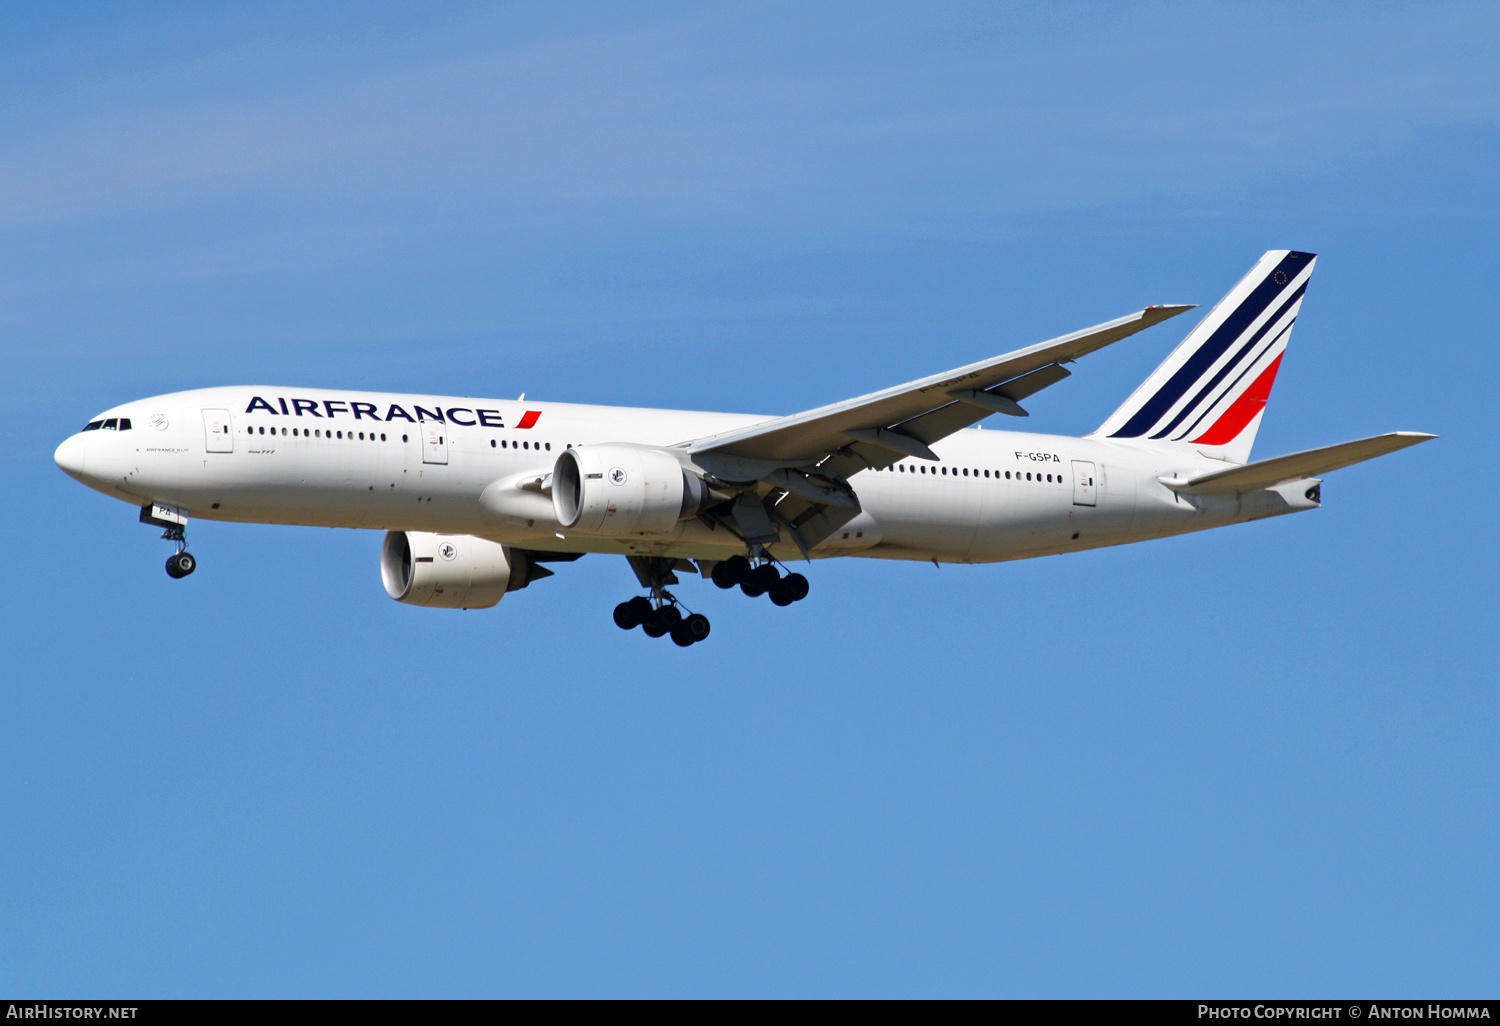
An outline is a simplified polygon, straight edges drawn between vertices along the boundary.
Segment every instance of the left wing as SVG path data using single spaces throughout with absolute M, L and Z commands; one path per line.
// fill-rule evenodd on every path
M 1007 354 L 849 400 L 740 429 L 682 443 L 690 453 L 720 455 L 787 466 L 809 466 L 844 448 L 871 457 L 867 465 L 886 465 L 905 455 L 936 459 L 927 446 L 996 412 L 1026 416 L 1017 401 L 1069 375 L 1059 364 L 1069 362 L 1192 308 L 1188 305 L 1158 305 L 1118 319 Z
M 1156 305 L 1127 316 L 1003 355 L 839 403 L 679 444 L 694 465 L 739 493 L 730 517 L 748 544 L 768 544 L 778 539 L 785 524 L 803 554 L 859 512 L 859 502 L 845 478 L 869 467 L 885 467 L 906 456 L 937 460 L 930 445 L 996 412 L 1026 417 L 1018 401 L 1070 375 L 1062 365 L 1192 308 L 1188 305 Z

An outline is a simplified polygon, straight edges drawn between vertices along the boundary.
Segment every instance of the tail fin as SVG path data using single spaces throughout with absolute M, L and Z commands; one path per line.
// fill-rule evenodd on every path
M 1223 298 L 1117 411 L 1094 433 L 1094 437 L 1149 440 L 1188 445 L 1213 456 L 1242 464 L 1246 463 L 1316 259 L 1316 254 L 1282 250 L 1267 252 L 1248 274 Z

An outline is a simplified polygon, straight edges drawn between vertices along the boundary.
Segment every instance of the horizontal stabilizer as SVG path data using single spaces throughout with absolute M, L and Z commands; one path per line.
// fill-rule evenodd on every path
M 1395 432 L 1279 457 L 1182 481 L 1163 479 L 1162 483 L 1180 494 L 1232 494 L 1272 487 L 1289 481 L 1312 477 L 1393 452 L 1439 436 L 1413 432 Z

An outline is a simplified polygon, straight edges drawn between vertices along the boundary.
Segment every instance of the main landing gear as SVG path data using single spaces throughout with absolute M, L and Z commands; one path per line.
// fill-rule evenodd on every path
M 641 627 L 649 637 L 657 638 L 670 635 L 675 644 L 684 648 L 706 639 L 711 631 L 708 617 L 695 613 L 684 615 L 678 599 L 666 590 L 667 585 L 679 583 L 672 571 L 678 560 L 658 557 L 630 557 L 630 563 L 641 584 L 649 589 L 651 597 L 637 596 L 615 607 L 613 616 L 615 624 L 626 631 Z
M 671 570 L 680 560 L 652 557 L 629 557 L 640 583 L 650 589 L 650 597 L 638 596 L 616 605 L 613 615 L 615 624 L 626 631 L 640 627 L 650 637 L 670 636 L 677 646 L 687 647 L 707 638 L 710 632 L 709 618 L 697 613 L 684 614 L 679 601 L 665 587 L 679 582 Z M 807 597 L 810 584 L 801 573 L 783 574 L 759 547 L 752 547 L 755 563 L 745 556 L 735 556 L 714 565 L 709 576 L 719 588 L 726 590 L 738 586 L 744 594 L 754 597 L 768 595 L 777 606 L 786 606 Z
M 783 576 L 775 564 L 769 561 L 754 565 L 744 556 L 735 556 L 716 564 L 710 576 L 718 587 L 726 590 L 738 586 L 745 595 L 753 597 L 768 595 L 773 603 L 783 607 L 805 598 L 809 592 L 809 584 L 804 575 L 795 572 Z
M 615 624 L 626 631 L 640 626 L 647 636 L 655 638 L 670 635 L 674 643 L 681 647 L 686 647 L 706 639 L 712 628 L 707 617 L 698 613 L 683 615 L 675 599 L 669 595 L 664 595 L 656 606 L 644 596 L 637 596 L 616 606 L 613 616 Z

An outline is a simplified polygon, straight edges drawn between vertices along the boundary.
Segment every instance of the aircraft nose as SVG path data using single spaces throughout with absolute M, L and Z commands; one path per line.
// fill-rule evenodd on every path
M 76 434 L 66 439 L 56 450 L 54 456 L 55 462 L 64 472 L 77 479 L 82 479 L 85 467 L 85 441 L 81 434 Z

